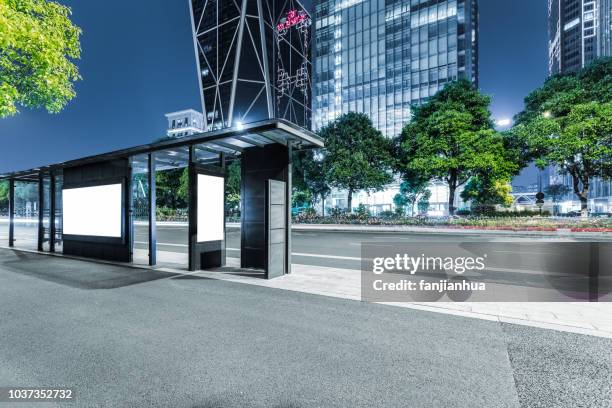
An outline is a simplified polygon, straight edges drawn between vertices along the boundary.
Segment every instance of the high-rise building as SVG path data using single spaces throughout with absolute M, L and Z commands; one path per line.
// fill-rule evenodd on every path
M 315 2 L 315 23 L 313 93 L 313 127 L 316 131 L 340 115 L 349 112 L 362 112 L 370 117 L 375 127 L 388 137 L 396 137 L 411 117 L 411 105 L 424 102 L 449 82 L 461 78 L 466 78 L 478 85 L 478 0 L 321 0 Z M 398 181 L 381 192 L 370 194 L 361 192 L 354 195 L 353 205 L 365 204 L 373 213 L 393 210 L 393 196 L 400 190 Z M 448 191 L 438 182 L 431 185 L 430 214 L 444 214 L 448 206 Z M 333 190 L 328 203 L 331 207 L 346 208 L 346 192 Z M 462 206 L 457 197 L 456 207 Z
M 612 0 L 548 0 L 548 9 L 549 53 L 549 75 L 577 71 L 599 57 L 612 55 Z
M 612 56 L 612 0 L 548 0 L 549 61 L 549 75 L 570 73 L 578 71 L 599 57 Z M 589 206 L 592 212 L 612 212 L 612 181 L 594 178 L 590 181 Z M 564 174 L 559 174 L 557 167 L 552 167 L 550 173 L 549 184 L 562 184 L 568 187 L 569 191 L 557 206 L 560 212 L 576 211 L 580 209 L 580 203 L 573 191 L 573 182 L 571 176 Z
M 230 1 L 208 0 L 189 0 L 193 26 L 194 44 L 198 66 L 203 111 L 206 130 L 219 129 L 270 118 L 283 118 L 305 128 L 310 128 L 311 116 L 311 61 L 310 52 L 311 30 L 311 16 L 298 0 L 244 0 Z
M 403 125 L 410 120 L 410 105 L 425 101 L 450 81 L 465 77 L 478 84 L 478 0 L 319 0 L 315 6 L 315 37 L 314 50 L 313 119 L 315 131 L 341 114 L 351 111 L 367 113 L 376 127 L 389 137 L 399 134 Z
M 175 138 L 189 136 L 204 132 L 204 127 L 203 114 L 193 109 L 188 109 L 185 110 L 164 114 L 168 121 L 167 137 Z

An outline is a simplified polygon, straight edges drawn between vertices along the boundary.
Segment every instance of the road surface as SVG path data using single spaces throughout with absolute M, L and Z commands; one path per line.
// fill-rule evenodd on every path
M 63 405 L 69 407 L 284 407 L 420 407 L 497 408 L 510 407 L 612 407 L 612 340 L 314 295 L 179 274 L 134 269 L 0 249 L 0 386 L 43 387 L 74 387 L 77 402 Z
M 376 243 L 383 246 L 393 243 L 453 242 L 476 241 L 485 242 L 510 240 L 507 235 L 451 234 L 421 234 L 395 232 L 391 233 L 312 231 L 293 231 L 292 237 L 293 251 L 292 263 L 317 266 L 326 266 L 347 269 L 360 269 L 361 246 L 363 242 Z M 157 244 L 158 251 L 183 254 L 188 253 L 187 240 L 187 227 L 183 225 L 163 225 L 158 225 Z M 548 247 L 537 242 L 544 239 L 532 237 L 519 237 L 512 240 L 524 241 L 525 245 L 520 254 L 521 268 L 528 270 L 537 270 L 543 259 L 550 255 Z M 36 223 L 16 224 L 16 246 L 36 249 Z M 228 227 L 226 236 L 227 257 L 240 258 L 240 229 Z M 135 249 L 148 250 L 148 231 L 146 225 L 139 224 L 135 225 Z M 4 243 L 8 240 L 6 224 L 0 224 L 0 242 Z

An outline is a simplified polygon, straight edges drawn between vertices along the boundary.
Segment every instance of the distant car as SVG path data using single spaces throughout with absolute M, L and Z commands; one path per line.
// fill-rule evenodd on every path
M 588 215 L 592 217 L 603 218 L 612 217 L 612 213 L 608 212 L 593 212 Z

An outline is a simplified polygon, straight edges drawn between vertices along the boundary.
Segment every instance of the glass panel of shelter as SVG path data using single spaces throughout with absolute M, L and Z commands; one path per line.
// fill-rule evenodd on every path
M 188 204 L 188 182 L 189 148 L 186 146 L 177 148 L 158 151 L 154 152 L 156 189 L 156 210 L 157 224 L 156 233 L 157 241 L 155 250 L 158 265 L 166 265 L 186 269 L 188 265 L 188 219 L 189 215 Z
M 28 178 L 15 179 L 15 191 L 14 196 L 15 200 L 14 215 L 14 246 L 21 249 L 38 250 L 38 228 L 39 198 L 38 193 L 39 189 L 38 180 L 33 177 Z

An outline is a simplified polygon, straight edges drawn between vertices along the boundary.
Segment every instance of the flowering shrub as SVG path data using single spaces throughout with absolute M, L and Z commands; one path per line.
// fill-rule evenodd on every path
M 323 217 L 312 212 L 305 212 L 293 218 L 294 224 L 333 224 L 411 226 L 464 228 L 469 229 L 487 229 L 541 231 L 555 231 L 559 229 L 566 229 L 574 231 L 612 232 L 612 218 L 595 218 L 585 220 L 578 218 L 527 217 L 508 216 L 492 217 L 480 217 L 476 216 L 460 217 L 402 217 L 388 212 L 376 217 L 361 213 L 348 214 L 343 212 L 336 212 L 329 216 Z

